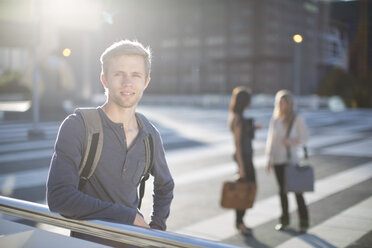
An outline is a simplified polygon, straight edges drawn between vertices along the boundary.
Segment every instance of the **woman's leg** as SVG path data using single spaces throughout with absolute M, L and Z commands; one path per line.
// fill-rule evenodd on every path
M 296 193 L 296 199 L 298 207 L 298 211 L 300 222 L 300 228 L 304 230 L 306 230 L 307 229 L 309 225 L 309 221 L 308 210 L 302 193 Z
M 246 227 L 243 220 L 246 210 L 236 210 L 236 226 L 240 233 L 244 235 L 245 236 L 250 236 L 252 235 L 252 231 L 250 228 Z M 252 156 L 245 156 L 243 157 L 245 172 L 245 181 L 252 182 L 256 182 L 255 177 L 255 173 L 252 160 Z
M 243 218 L 245 214 L 245 210 L 236 210 L 236 227 L 237 227 L 241 224 L 243 224 Z
M 289 220 L 288 203 L 287 192 L 284 191 L 284 179 L 285 173 L 284 175 L 285 165 L 275 165 L 274 168 L 275 173 L 279 188 L 280 201 L 281 201 L 282 214 L 280 218 L 280 222 L 281 224 L 286 226 L 289 224 Z
M 253 166 L 252 155 L 253 154 L 248 154 L 243 157 L 244 166 L 245 172 L 245 179 L 243 180 L 250 182 L 256 182 L 255 171 Z M 236 210 L 236 225 L 243 223 L 244 224 L 243 218 L 245 213 L 245 210 Z
M 242 235 L 247 236 L 251 236 L 252 234 L 252 229 L 249 228 L 245 226 L 244 221 L 243 223 L 243 218 L 246 210 L 236 210 L 236 227 Z
M 244 157 L 245 176 L 245 179 L 249 182 L 255 182 L 256 184 L 256 180 L 255 169 L 253 163 L 253 154 L 249 154 L 245 156 Z

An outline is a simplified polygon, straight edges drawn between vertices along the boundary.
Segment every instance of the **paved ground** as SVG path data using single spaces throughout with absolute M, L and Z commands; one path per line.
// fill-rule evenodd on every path
M 333 112 L 327 110 L 301 111 L 309 127 L 311 138 L 309 143 L 310 163 L 314 166 L 316 179 L 315 192 L 304 194 L 310 210 L 311 225 L 307 234 L 299 235 L 295 198 L 290 195 L 291 219 L 290 229 L 284 232 L 277 232 L 273 229 L 280 214 L 276 183 L 273 174 L 267 174 L 264 169 L 265 162 L 264 149 L 268 123 L 272 109 L 253 109 L 248 113 L 265 127 L 257 133 L 254 144 L 255 150 L 255 164 L 259 188 L 255 204 L 245 217 L 246 224 L 254 229 L 254 237 L 243 238 L 234 228 L 234 211 L 223 209 L 219 206 L 221 188 L 223 181 L 233 179 L 237 168 L 232 159 L 233 147 L 231 135 L 226 127 L 227 110 L 223 108 L 176 107 L 162 106 L 141 106 L 139 110 L 149 116 L 161 132 L 166 149 L 166 155 L 176 183 L 175 196 L 168 224 L 168 231 L 209 239 L 245 247 L 372 247 L 372 138 L 372 111 L 360 110 Z M 24 121 L 0 121 L 0 189 L 2 195 L 41 203 L 45 203 L 45 182 L 54 140 L 58 129 L 59 121 L 42 123 L 40 127 L 46 135 L 44 139 L 29 140 L 26 133 L 31 127 L 31 123 Z M 146 217 L 151 213 L 151 183 L 148 183 L 143 211 Z M 64 230 L 54 229 L 63 234 Z

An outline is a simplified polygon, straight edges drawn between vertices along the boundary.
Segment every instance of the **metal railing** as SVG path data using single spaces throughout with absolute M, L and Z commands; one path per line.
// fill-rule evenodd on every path
M 114 223 L 96 220 L 85 221 L 66 218 L 56 213 L 50 212 L 48 207 L 46 205 L 0 196 L 0 212 L 9 215 L 18 217 L 39 223 L 43 223 L 72 230 L 73 231 L 111 240 L 140 247 L 203 247 L 226 248 L 238 247 L 217 242 L 169 232 L 142 228 L 134 226 Z

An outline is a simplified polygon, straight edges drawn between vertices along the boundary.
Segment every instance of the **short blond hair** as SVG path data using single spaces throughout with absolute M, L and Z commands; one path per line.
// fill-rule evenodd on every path
M 124 55 L 138 55 L 143 57 L 144 59 L 146 75 L 146 79 L 150 77 L 151 67 L 151 56 L 152 58 L 150 47 L 145 47 L 139 42 L 135 40 L 134 41 L 128 40 L 122 40 L 114 43 L 105 50 L 102 54 L 100 58 L 101 66 L 101 74 L 107 75 L 108 65 L 112 59 Z

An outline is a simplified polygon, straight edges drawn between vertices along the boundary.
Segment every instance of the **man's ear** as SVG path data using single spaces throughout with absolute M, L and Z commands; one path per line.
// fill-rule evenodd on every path
M 107 87 L 107 82 L 105 77 L 103 73 L 102 72 L 100 78 L 101 82 L 106 89 Z
M 151 79 L 149 76 L 146 80 L 144 88 L 145 90 L 149 84 L 149 83 Z

